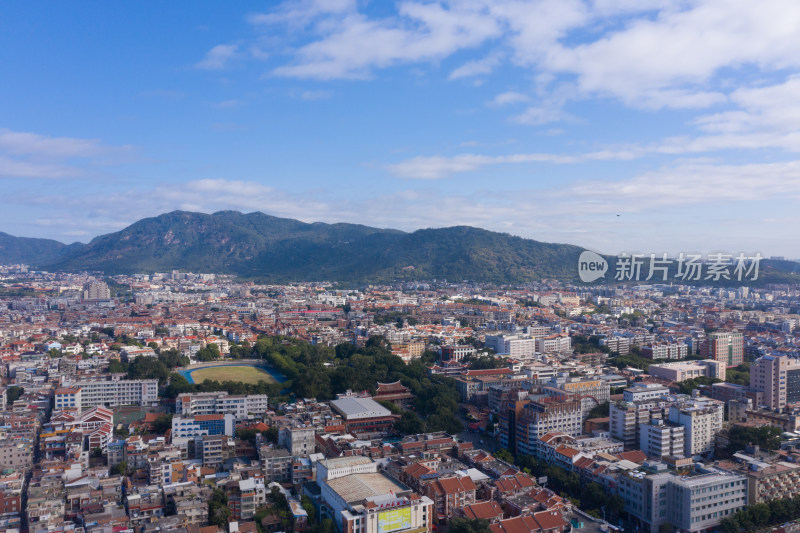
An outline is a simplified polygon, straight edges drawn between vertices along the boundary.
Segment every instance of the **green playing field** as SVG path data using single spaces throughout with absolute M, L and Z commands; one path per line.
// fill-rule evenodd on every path
M 275 383 L 276 381 L 269 373 L 259 368 L 251 366 L 232 366 L 221 366 L 199 369 L 191 372 L 191 377 L 195 383 L 200 383 L 207 380 L 213 380 L 221 382 L 226 381 L 234 381 L 253 384 L 263 381 L 270 383 Z

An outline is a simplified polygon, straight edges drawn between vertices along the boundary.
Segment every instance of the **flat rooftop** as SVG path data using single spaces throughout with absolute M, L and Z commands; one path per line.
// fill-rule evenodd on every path
M 386 417 L 391 416 L 391 412 L 381 405 L 370 398 L 346 397 L 329 402 L 332 408 L 343 416 L 347 420 L 352 420 L 369 418 Z
M 408 490 L 407 488 L 394 481 L 387 476 L 381 473 L 368 473 L 364 474 L 352 474 L 332 480 L 326 482 L 328 486 L 344 499 L 349 505 L 363 500 L 369 497 L 379 496 Z

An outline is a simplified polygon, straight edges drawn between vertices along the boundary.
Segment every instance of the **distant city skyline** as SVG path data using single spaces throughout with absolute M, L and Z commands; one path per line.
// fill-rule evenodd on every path
M 800 209 L 800 55 L 800 4 L 788 1 L 540 0 L 361 2 L 346 0 L 299 0 L 226 4 L 152 3 L 97 5 L 49 2 L 7 4 L 0 19 L 0 59 L 5 77 L 0 89 L 0 231 L 20 236 L 87 242 L 97 235 L 116 231 L 140 219 L 178 209 L 210 213 L 220 210 L 254 211 L 311 222 L 346 222 L 407 230 L 465 224 L 548 242 L 570 243 L 606 253 L 759 252 L 765 256 L 800 257 Z

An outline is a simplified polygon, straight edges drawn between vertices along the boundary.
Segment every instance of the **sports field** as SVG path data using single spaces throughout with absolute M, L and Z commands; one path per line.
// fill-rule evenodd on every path
M 226 381 L 236 381 L 251 384 L 255 384 L 261 381 L 265 381 L 269 383 L 275 383 L 276 381 L 269 373 L 259 368 L 251 366 L 217 366 L 215 367 L 205 368 L 192 371 L 191 376 L 195 383 L 200 383 L 207 380 L 213 380 L 221 382 Z

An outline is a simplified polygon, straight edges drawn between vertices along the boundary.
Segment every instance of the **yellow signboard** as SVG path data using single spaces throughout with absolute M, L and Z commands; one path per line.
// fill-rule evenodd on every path
M 380 512 L 378 515 L 378 533 L 387 533 L 411 527 L 411 507 L 404 507 Z

